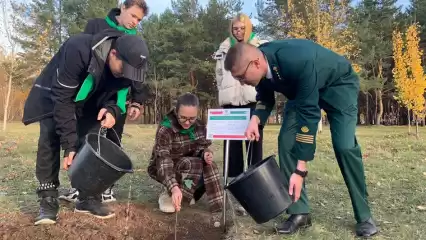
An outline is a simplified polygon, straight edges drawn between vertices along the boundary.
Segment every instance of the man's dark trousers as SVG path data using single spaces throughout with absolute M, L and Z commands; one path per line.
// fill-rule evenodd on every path
M 356 124 L 357 122 L 359 83 L 358 78 L 351 76 L 341 78 L 336 86 L 329 87 L 320 93 L 319 105 L 327 114 L 330 125 L 333 147 L 338 164 L 349 192 L 356 221 L 360 223 L 369 219 L 371 214 L 367 199 L 368 194 L 365 179 L 361 150 L 355 135 Z M 304 160 L 296 158 L 293 147 L 295 143 L 297 129 L 299 126 L 296 118 L 297 110 L 294 102 L 290 101 L 286 104 L 284 112 L 284 117 L 278 140 L 280 166 L 285 178 L 285 183 L 289 185 L 289 180 L 296 167 L 298 160 Z M 303 188 L 300 199 L 288 209 L 287 214 L 301 214 L 310 212 L 309 204 L 305 187 Z
M 250 141 L 234 140 L 230 140 L 229 152 L 229 156 L 228 177 L 236 177 L 244 172 L 244 161 L 247 159 L 243 152 L 243 142 L 245 142 L 246 153 L 248 151 L 248 160 L 247 165 L 249 166 L 254 165 L 259 162 L 263 160 L 263 127 L 259 126 L 260 137 L 259 141 L 252 141 L 250 144 L 250 149 L 248 149 Z M 250 108 L 250 115 L 251 117 L 257 103 L 251 103 L 246 105 L 238 106 L 227 105 L 223 106 L 224 109 L 241 108 Z M 223 157 L 225 157 L 226 145 L 226 141 L 225 139 L 223 149 Z
M 40 185 L 37 189 L 37 194 L 41 197 L 48 197 L 46 196 L 58 197 L 57 189 L 60 185 L 59 178 L 59 172 L 61 167 L 62 159 L 60 144 L 60 138 L 56 133 L 56 124 L 53 118 L 48 118 L 40 121 L 40 132 L 36 163 L 36 176 L 40 184 Z M 78 148 L 82 146 L 86 135 L 90 132 L 99 133 L 100 125 L 100 121 L 97 120 L 97 116 L 86 116 L 78 119 L 77 124 L 77 130 L 79 138 Z M 112 130 L 107 131 L 107 138 L 119 145 L 120 141 Z

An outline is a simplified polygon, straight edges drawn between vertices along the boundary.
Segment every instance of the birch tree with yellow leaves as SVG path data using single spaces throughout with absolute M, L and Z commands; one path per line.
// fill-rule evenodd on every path
M 354 33 L 347 27 L 349 20 L 348 14 L 349 10 L 349 1 L 343 0 L 288 0 L 288 11 L 286 15 L 288 18 L 289 23 L 288 36 L 294 38 L 301 38 L 310 39 L 323 46 L 341 55 L 345 55 L 349 60 L 356 56 L 357 52 L 353 41 L 354 37 Z M 297 6 L 305 6 L 302 8 Z
M 298 38 L 309 39 L 333 51 L 350 59 L 354 59 L 357 54 L 357 50 L 353 41 L 354 39 L 354 33 L 348 27 L 348 22 L 349 2 L 345 0 L 288 0 L 288 5 L 287 12 L 283 15 L 288 21 L 288 29 L 287 36 L 293 38 Z M 319 132 L 321 132 L 322 126 L 322 119 L 326 114 L 322 112 L 322 116 L 318 126 Z M 360 68 L 357 64 L 352 64 L 355 71 L 360 72 Z
M 393 31 L 393 49 L 395 66 L 393 72 L 397 93 L 396 98 L 400 104 L 406 107 L 408 111 L 408 116 L 409 134 L 411 131 L 411 116 L 410 112 L 412 113 L 413 119 L 424 118 L 426 113 L 424 95 L 426 88 L 426 76 L 423 69 L 421 61 L 422 52 L 419 47 L 419 32 L 417 24 L 411 24 L 404 35 L 398 31 Z M 416 119 L 416 136 L 419 137 L 418 122 Z

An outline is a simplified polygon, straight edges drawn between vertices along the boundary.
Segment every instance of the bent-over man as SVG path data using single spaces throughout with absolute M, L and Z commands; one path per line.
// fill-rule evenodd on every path
M 289 99 L 284 110 L 284 116 L 278 140 L 279 159 L 281 170 L 289 187 L 289 192 L 294 198 L 295 202 L 287 211 L 290 216 L 286 221 L 276 228 L 280 234 L 291 234 L 302 228 L 311 226 L 310 208 L 304 185 L 304 179 L 307 175 L 307 162 L 313 160 L 316 146 L 316 138 L 317 126 L 321 116 L 321 108 L 326 111 L 330 126 L 335 155 L 350 195 L 357 225 L 356 232 L 357 236 L 367 237 L 375 235 L 378 231 L 374 222 L 367 199 L 367 194 L 361 150 L 355 135 L 358 107 L 359 79 L 348 60 L 332 51 L 321 46 L 311 41 L 302 39 L 289 39 L 266 43 L 257 48 L 245 43 L 238 44 L 229 50 L 225 63 L 225 68 L 230 71 L 234 77 L 245 84 L 256 86 L 257 94 L 257 106 L 246 132 L 248 139 L 259 139 L 258 124 L 265 124 L 275 104 L 274 92 L 282 93 Z

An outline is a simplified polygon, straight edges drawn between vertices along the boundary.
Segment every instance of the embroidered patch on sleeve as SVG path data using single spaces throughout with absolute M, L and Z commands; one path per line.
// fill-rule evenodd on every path
M 303 126 L 301 129 L 302 132 L 305 133 L 309 132 L 309 128 L 307 126 Z
M 299 142 L 303 143 L 312 144 L 314 143 L 314 137 L 313 135 L 303 134 L 298 134 L 300 133 L 296 134 L 296 141 Z

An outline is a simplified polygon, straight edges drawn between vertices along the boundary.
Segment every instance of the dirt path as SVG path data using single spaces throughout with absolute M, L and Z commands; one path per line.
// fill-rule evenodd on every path
M 117 216 L 113 219 L 103 221 L 86 215 L 76 214 L 69 210 L 65 210 L 60 212 L 58 224 L 49 226 L 34 226 L 33 221 L 36 213 L 27 214 L 23 213 L 16 213 L 0 214 L 0 240 L 33 240 L 37 239 L 44 240 L 60 240 L 65 239 L 74 240 L 93 240 L 97 239 L 108 240 L 121 240 L 125 239 L 130 240 L 137 240 L 141 239 L 152 240 L 174 240 L 174 232 L 175 214 L 166 215 L 148 206 L 132 204 L 126 222 L 126 204 L 111 205 Z M 178 240 L 218 240 L 223 237 L 220 230 L 209 227 L 208 220 L 208 213 L 204 213 L 197 210 L 189 209 L 178 214 Z

